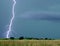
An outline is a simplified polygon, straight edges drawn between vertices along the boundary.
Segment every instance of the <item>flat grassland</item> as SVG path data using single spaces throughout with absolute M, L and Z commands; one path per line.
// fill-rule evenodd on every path
M 60 46 L 60 40 L 0 40 L 0 46 Z

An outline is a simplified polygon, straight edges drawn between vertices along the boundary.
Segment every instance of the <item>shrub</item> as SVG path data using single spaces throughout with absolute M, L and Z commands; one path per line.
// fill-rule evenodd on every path
M 10 37 L 11 41 L 12 40 L 16 39 L 14 37 Z
M 45 38 L 45 40 L 48 40 L 48 38 Z
M 20 38 L 19 36 L 19 40 L 25 39 L 24 38 L 22 35 Z

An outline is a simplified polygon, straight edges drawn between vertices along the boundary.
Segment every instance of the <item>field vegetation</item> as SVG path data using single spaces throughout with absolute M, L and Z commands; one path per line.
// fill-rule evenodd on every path
M 0 40 L 0 46 L 60 46 L 60 40 Z
M 57 40 L 49 38 L 30 38 L 32 37 L 28 38 L 21 37 L 17 38 L 11 37 L 9 38 L 1 38 L 0 41 L 0 46 L 60 46 L 60 40 Z

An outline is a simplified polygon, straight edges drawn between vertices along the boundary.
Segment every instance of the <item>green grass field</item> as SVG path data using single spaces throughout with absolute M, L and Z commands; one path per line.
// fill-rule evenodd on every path
M 0 40 L 0 46 L 60 46 L 60 40 Z

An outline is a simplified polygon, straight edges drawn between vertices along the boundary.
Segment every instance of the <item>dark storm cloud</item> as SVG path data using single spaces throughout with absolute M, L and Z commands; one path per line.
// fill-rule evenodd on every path
M 20 16 L 20 18 L 25 19 L 38 20 L 47 20 L 56 21 L 60 21 L 60 14 L 55 12 L 56 13 L 52 12 L 28 12 Z

